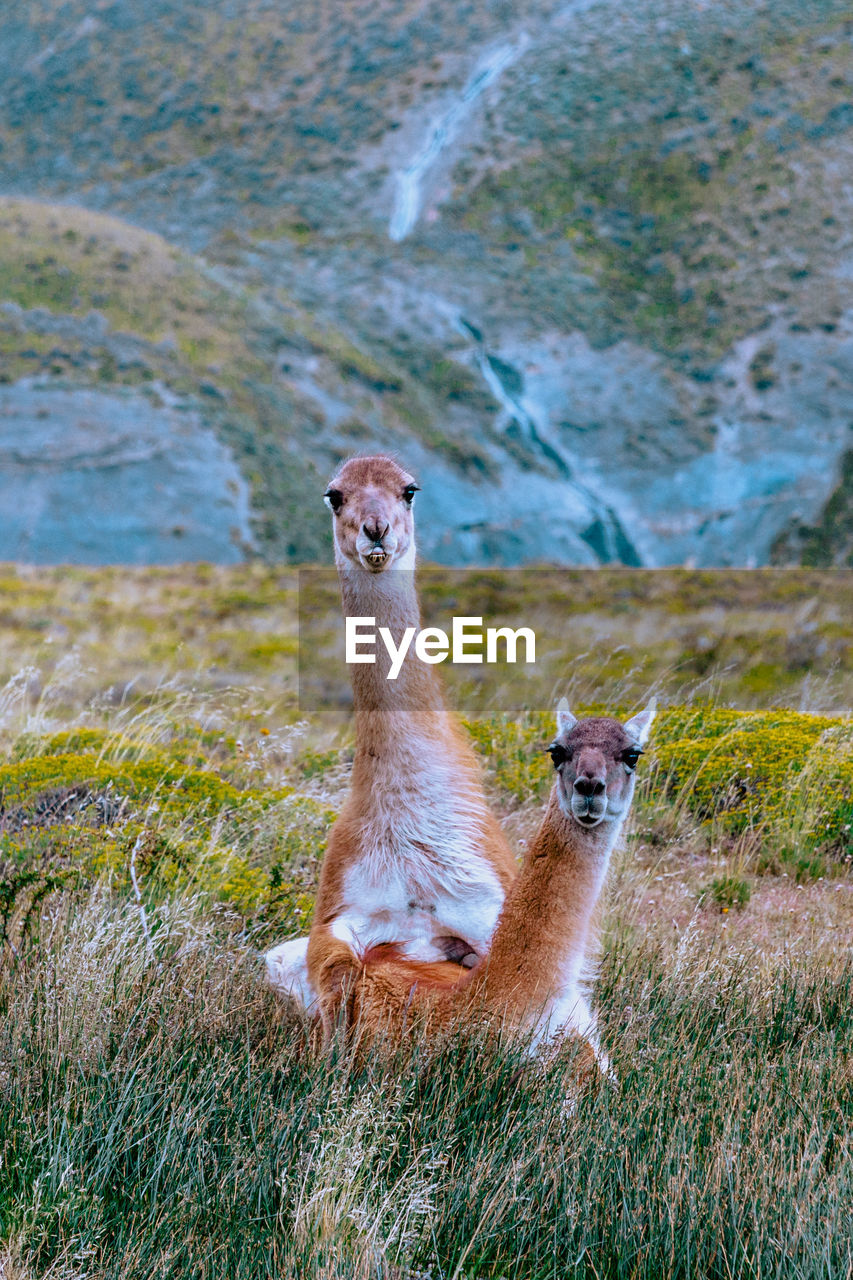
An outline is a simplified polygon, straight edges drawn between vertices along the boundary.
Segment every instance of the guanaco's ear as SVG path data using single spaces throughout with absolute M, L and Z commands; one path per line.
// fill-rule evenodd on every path
M 567 699 L 564 696 L 559 702 L 556 711 L 557 728 L 558 734 L 570 731 L 577 722 L 577 718 L 571 713 Z
M 624 727 L 640 746 L 644 746 L 648 738 L 651 726 L 656 710 L 656 698 L 652 697 L 646 707 L 630 719 L 624 723 Z

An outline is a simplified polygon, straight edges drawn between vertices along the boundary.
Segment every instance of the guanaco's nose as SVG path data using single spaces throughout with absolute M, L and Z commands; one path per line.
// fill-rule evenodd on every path
M 388 522 L 375 515 L 369 515 L 365 520 L 363 524 L 363 531 L 368 538 L 375 544 L 380 543 L 388 532 L 389 528 Z
M 600 795 L 605 791 L 605 783 L 600 777 L 590 776 L 580 776 L 573 782 L 574 790 L 580 795 L 587 798 Z

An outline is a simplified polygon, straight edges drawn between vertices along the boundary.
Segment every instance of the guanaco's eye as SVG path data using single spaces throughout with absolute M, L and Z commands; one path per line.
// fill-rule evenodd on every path
M 557 742 L 553 742 L 546 750 L 551 755 L 552 763 L 556 769 L 570 759 L 570 752 L 561 744 Z
M 631 747 L 624 750 L 621 754 L 621 759 L 627 770 L 633 772 L 636 768 L 640 756 L 644 752 L 638 747 Z
M 411 506 L 415 493 L 421 488 L 415 484 L 409 484 L 404 490 L 402 496 L 407 505 Z
M 343 503 L 343 495 L 341 491 L 333 488 L 329 488 L 324 495 L 324 499 L 329 507 L 334 513 L 338 513 Z

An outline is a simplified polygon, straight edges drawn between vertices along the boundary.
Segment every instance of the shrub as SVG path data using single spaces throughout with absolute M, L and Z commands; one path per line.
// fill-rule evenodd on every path
M 197 768 L 182 761 L 187 744 L 179 737 L 167 750 L 146 742 L 85 729 L 18 741 L 13 760 L 0 767 L 5 859 L 0 851 L 0 933 L 20 932 L 38 903 L 56 888 L 105 876 L 116 892 L 131 893 L 129 862 L 134 847 L 144 893 L 151 900 L 173 893 L 198 892 L 229 905 L 249 921 L 288 931 L 303 929 L 311 913 L 317 869 L 333 813 L 313 799 L 292 794 L 289 788 L 238 788 L 211 768 Z
M 699 892 L 700 905 L 706 905 L 711 901 L 722 911 L 726 912 L 733 908 L 741 909 L 749 902 L 751 895 L 751 889 L 749 883 L 736 875 L 725 875 L 715 878 Z
M 820 850 L 839 860 L 849 854 L 851 814 L 853 807 L 853 729 L 842 722 L 788 711 L 742 712 L 725 709 L 707 709 L 692 713 L 686 708 L 673 708 L 657 728 L 653 782 L 668 798 L 683 803 L 700 819 L 717 823 L 724 832 L 735 833 L 758 826 L 774 843 L 783 842 L 800 849 Z
M 638 809 L 651 803 L 683 808 L 704 823 L 732 836 L 749 829 L 759 829 L 774 847 L 788 844 L 797 859 L 827 858 L 840 863 L 850 859 L 853 818 L 853 727 L 844 721 L 785 710 L 745 711 L 700 704 L 661 708 L 654 723 L 647 763 L 640 764 Z M 525 714 L 516 720 L 503 715 L 464 723 L 501 799 L 513 806 L 546 795 L 554 774 L 544 748 L 554 735 L 554 723 L 551 714 Z M 636 708 L 610 708 L 589 704 L 574 708 L 579 715 L 613 714 L 624 717 Z

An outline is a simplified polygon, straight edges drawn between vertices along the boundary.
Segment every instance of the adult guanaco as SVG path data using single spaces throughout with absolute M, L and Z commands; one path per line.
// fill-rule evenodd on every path
M 655 701 L 623 724 L 607 716 L 576 720 L 564 698 L 557 708 L 557 734 L 549 748 L 556 774 L 541 826 L 531 842 L 520 873 L 506 897 L 487 957 L 471 970 L 461 974 L 456 965 L 418 963 L 394 945 L 371 946 L 362 951 L 359 971 L 343 970 L 337 977 L 345 993 L 347 1019 L 362 1039 L 397 1037 L 403 1027 L 423 1022 L 432 1033 L 455 1025 L 459 1018 L 484 1018 L 509 1030 L 525 1033 L 533 1046 L 544 1049 L 558 1038 L 573 1035 L 583 1039 L 589 1060 L 607 1069 L 607 1057 L 601 1052 L 587 988 L 597 906 L 613 850 L 625 822 L 634 793 L 636 765 L 646 743 L 655 711 Z
M 376 945 L 392 943 L 402 961 L 449 962 L 457 974 L 486 956 L 506 892 L 517 874 L 516 861 L 500 826 L 488 807 L 476 758 L 445 704 L 438 672 L 408 649 L 396 679 L 387 679 L 391 660 L 384 645 L 376 645 L 375 660 L 351 665 L 355 724 L 355 751 L 350 792 L 330 835 L 321 873 L 310 937 L 284 942 L 266 955 L 271 985 L 321 1013 L 328 1029 L 337 1012 L 344 978 L 358 974 L 362 955 Z M 407 627 L 420 631 L 421 621 L 415 582 L 414 478 L 390 457 L 374 456 L 349 459 L 330 482 L 324 498 L 332 513 L 335 556 L 346 618 L 373 618 L 376 629 L 387 628 L 398 650 Z

